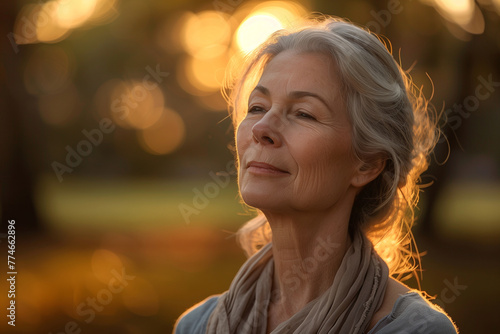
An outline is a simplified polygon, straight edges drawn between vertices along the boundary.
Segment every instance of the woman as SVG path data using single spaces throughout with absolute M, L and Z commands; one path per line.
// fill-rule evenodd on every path
M 236 131 L 240 194 L 245 203 L 259 210 L 259 215 L 239 230 L 241 244 L 251 256 L 239 271 L 227 292 L 207 299 L 184 313 L 176 324 L 175 333 L 457 333 L 454 325 L 444 313 L 392 277 L 411 270 L 411 228 L 418 192 L 417 179 L 427 167 L 427 156 L 436 141 L 436 129 L 426 102 L 377 37 L 349 23 L 336 19 L 326 19 L 295 30 L 278 32 L 251 55 L 232 89 L 232 108 Z

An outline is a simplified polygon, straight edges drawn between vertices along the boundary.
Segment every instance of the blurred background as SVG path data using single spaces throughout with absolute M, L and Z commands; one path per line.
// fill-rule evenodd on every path
M 226 66 L 257 46 L 273 31 L 292 24 L 312 11 L 344 17 L 390 39 L 394 56 L 411 75 L 442 114 L 443 137 L 436 147 L 429 171 L 423 176 L 422 183 L 434 183 L 422 192 L 415 235 L 422 256 L 421 286 L 451 315 L 463 333 L 492 332 L 500 326 L 498 311 L 500 272 L 500 0 L 371 0 L 332 1 L 170 0 L 74 0 L 20 1 L 0 2 L 1 30 L 0 107 L 1 211 L 0 249 L 7 255 L 7 221 L 16 220 L 16 327 L 9 326 L 3 314 L 0 331 L 10 333 L 145 333 L 170 332 L 177 317 L 190 306 L 208 296 L 225 291 L 245 258 L 232 235 L 250 216 L 239 203 L 234 170 L 232 128 L 220 90 Z M 2 260 L 0 310 L 7 308 L 7 261 Z M 417 279 L 405 283 L 418 288 Z

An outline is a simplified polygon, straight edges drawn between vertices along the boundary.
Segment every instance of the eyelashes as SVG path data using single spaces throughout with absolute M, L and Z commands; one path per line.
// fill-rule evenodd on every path
M 316 119 L 314 116 L 307 112 L 305 112 L 301 110 L 297 110 L 297 111 L 293 113 L 296 117 L 303 119 L 312 120 L 316 121 Z M 248 113 L 251 114 L 266 113 L 267 111 L 266 109 L 260 106 L 253 106 L 248 108 Z
M 297 116 L 303 118 L 312 120 L 316 121 L 316 118 L 313 116 L 305 112 L 298 111 L 297 114 Z
M 249 108 L 248 113 L 256 113 L 261 112 L 265 112 L 267 111 L 263 108 L 258 106 L 254 106 Z

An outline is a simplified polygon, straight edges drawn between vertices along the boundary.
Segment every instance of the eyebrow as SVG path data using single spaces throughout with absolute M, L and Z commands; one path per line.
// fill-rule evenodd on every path
M 331 108 L 330 107 L 326 100 L 319 95 L 312 92 L 304 91 L 294 91 L 289 94 L 289 98 L 290 97 L 294 99 L 299 99 L 305 97 L 311 97 L 315 98 L 325 105 L 329 110 Z M 258 91 L 267 96 L 271 96 L 270 95 L 269 89 L 261 85 L 257 85 L 254 89 L 254 91 Z

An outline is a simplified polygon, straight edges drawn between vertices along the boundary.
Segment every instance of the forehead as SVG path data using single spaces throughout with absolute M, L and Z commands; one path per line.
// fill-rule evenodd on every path
M 327 98 L 334 99 L 338 92 L 340 84 L 334 60 L 330 57 L 321 53 L 300 53 L 296 51 L 284 51 L 273 58 L 266 66 L 259 81 L 259 85 L 266 87 L 272 92 L 272 90 L 285 90 L 286 92 L 299 91 L 309 91 L 321 94 Z

